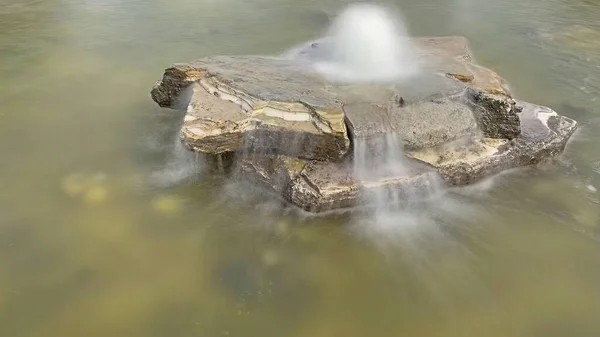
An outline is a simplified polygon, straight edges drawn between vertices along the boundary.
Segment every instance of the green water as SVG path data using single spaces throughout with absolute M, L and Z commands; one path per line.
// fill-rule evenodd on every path
M 325 13 L 334 13 L 345 5 L 339 0 L 0 0 L 0 337 L 135 337 L 240 336 L 273 337 L 453 336 L 594 337 L 600 336 L 600 195 L 593 188 L 600 188 L 600 2 L 591 0 L 463 0 L 397 1 L 412 35 L 465 35 L 479 63 L 495 69 L 506 78 L 519 98 L 546 105 L 580 122 L 580 129 L 562 157 L 538 167 L 515 171 L 398 216 L 398 227 L 356 226 L 356 215 L 346 214 L 310 218 L 253 193 L 252 186 L 235 184 L 202 172 L 202 163 L 175 147 L 181 114 L 154 106 L 148 92 L 168 64 L 214 54 L 275 53 L 320 34 L 326 26 Z

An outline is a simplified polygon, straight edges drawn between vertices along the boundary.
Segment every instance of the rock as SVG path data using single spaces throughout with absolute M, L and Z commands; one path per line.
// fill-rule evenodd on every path
M 474 80 L 474 76 L 470 75 L 456 74 L 451 73 L 447 73 L 446 75 L 451 78 L 453 78 L 459 81 L 466 83 L 472 83 Z
M 449 87 L 445 94 L 430 94 L 412 93 L 408 90 L 398 87 L 387 89 L 387 97 L 377 99 L 384 104 L 377 104 L 362 98 L 353 92 L 368 92 L 368 88 L 357 87 L 347 93 L 348 97 L 344 97 L 344 111 L 351 136 L 357 143 L 359 139 L 374 139 L 378 134 L 382 134 L 392 131 L 402 140 L 405 148 L 426 148 L 479 132 L 476 120 L 470 107 L 461 102 L 463 87 L 451 92 Z M 436 84 L 435 80 L 423 81 L 423 86 L 416 84 L 420 87 L 429 87 Z M 439 77 L 437 79 L 446 82 L 453 81 Z M 440 123 L 432 123 L 433 119 Z M 370 97 L 377 97 L 373 93 Z M 382 92 L 379 96 L 385 96 Z M 370 148 L 375 147 L 371 143 Z
M 461 37 L 413 38 L 414 49 L 422 63 L 422 73 L 405 82 L 382 84 L 357 84 L 329 83 L 309 66 L 315 61 L 327 60 L 330 53 L 328 39 L 309 42 L 279 57 L 235 56 L 212 57 L 170 67 L 152 90 L 152 97 L 159 105 L 176 108 L 181 101 L 186 103 L 187 113 L 182 130 L 182 141 L 192 150 L 209 155 L 225 155 L 236 160 L 241 174 L 246 178 L 259 183 L 288 201 L 312 213 L 363 205 L 374 194 L 392 193 L 399 199 L 418 198 L 430 195 L 443 181 L 450 185 L 466 185 L 509 168 L 538 163 L 545 158 L 559 154 L 577 127 L 575 120 L 560 116 L 551 109 L 514 99 L 506 83 L 497 73 L 474 63 L 465 39 Z M 366 153 L 382 156 L 382 144 L 390 140 L 402 143 L 395 151 L 406 155 L 406 170 L 360 181 L 356 180 L 353 146 Z
M 350 86 L 327 84 L 324 79 L 297 59 L 309 60 L 327 54 L 328 40 L 315 42 L 287 56 L 293 59 L 253 56 L 226 56 L 206 58 L 185 64 L 176 64 L 167 69 L 152 91 L 152 97 L 160 106 L 177 108 L 182 103 L 187 106 L 187 113 L 182 130 L 182 138 L 189 148 L 200 153 L 219 154 L 242 150 L 248 152 L 279 155 L 326 161 L 340 161 L 351 147 L 345 123 L 345 117 L 355 126 L 366 117 L 367 124 L 387 114 L 394 127 L 403 127 L 398 132 L 408 146 L 421 147 L 434 145 L 420 140 L 438 138 L 439 143 L 475 131 L 474 117 L 482 131 L 491 137 L 514 138 L 519 126 L 509 98 L 505 96 L 487 96 L 487 92 L 508 95 L 507 86 L 495 72 L 471 63 L 465 39 L 456 37 L 415 39 L 419 54 L 425 66 L 424 74 L 411 82 L 391 88 L 372 85 L 367 91 L 364 86 Z M 466 95 L 465 78 L 468 86 L 484 92 Z M 394 107 L 394 101 L 410 102 L 407 106 Z M 490 131 L 490 121 L 499 123 Z M 459 129 L 439 130 L 450 125 Z M 379 127 L 390 127 L 379 122 Z M 437 123 L 431 123 L 431 119 L 436 119 Z
M 509 87 L 505 80 L 492 70 L 473 63 L 474 59 L 469 50 L 466 38 L 458 36 L 450 36 L 446 37 L 423 37 L 413 38 L 411 42 L 419 60 L 423 73 L 443 75 L 461 82 L 466 83 L 471 87 L 489 93 L 510 95 Z M 327 38 L 303 44 L 283 54 L 284 58 L 304 61 L 327 60 L 330 53 L 328 49 L 330 43 Z
M 561 49 L 561 51 L 567 51 L 588 62 L 598 60 L 600 53 L 600 30 L 587 26 L 579 24 L 561 26 L 553 31 L 540 29 L 537 35 L 543 44 L 550 44 Z
M 269 154 L 279 154 L 301 158 L 323 160 L 339 160 L 348 152 L 350 144 L 346 130 L 342 108 L 334 94 L 329 92 L 323 82 L 293 62 L 280 59 L 255 56 L 205 58 L 192 63 L 175 65 L 168 69 L 161 80 L 152 91 L 152 97 L 161 106 L 177 107 L 179 97 L 190 95 L 186 118 L 182 130 L 183 141 L 188 147 L 198 152 L 216 154 L 240 150 Z M 191 93 L 184 92 L 188 87 Z
M 308 162 L 304 160 L 282 156 L 249 156 L 241 159 L 240 169 L 243 175 L 247 177 L 252 176 L 253 180 L 264 184 L 278 191 L 284 191 L 289 185 L 301 173 Z
M 437 73 L 442 73 L 449 77 L 468 84 L 468 86 L 491 94 L 502 94 L 510 96 L 510 91 L 507 82 L 494 71 L 476 64 L 473 57 L 470 52 L 467 39 L 459 36 L 449 36 L 450 37 L 415 38 L 414 42 L 425 70 L 426 71 Z
M 435 172 L 431 170 L 426 170 L 407 177 L 394 177 L 380 181 L 367 182 L 362 184 L 355 181 L 351 164 L 347 162 L 341 163 L 327 163 L 315 161 L 305 162 L 303 166 L 290 167 L 290 161 L 282 158 L 277 158 L 269 161 L 264 160 L 259 162 L 248 159 L 243 160 L 241 165 L 242 171 L 247 178 L 260 183 L 265 187 L 278 194 L 288 201 L 310 212 L 322 212 L 339 209 L 354 207 L 363 195 L 367 201 L 369 193 L 375 193 L 382 188 L 394 189 L 399 194 L 407 197 L 424 196 L 437 181 Z M 264 172 L 289 171 L 297 170 L 285 180 L 278 179 L 278 175 L 269 175 Z
M 320 212 L 356 206 L 361 200 L 361 195 L 366 196 L 371 193 L 375 193 L 381 188 L 393 189 L 400 197 L 409 198 L 425 197 L 433 190 L 439 182 L 436 177 L 439 173 L 447 184 L 457 186 L 473 183 L 504 170 L 521 166 L 534 164 L 561 152 L 576 128 L 576 122 L 566 117 L 560 116 L 551 109 L 524 102 L 517 102 L 524 111 L 519 115 L 522 126 L 523 133 L 515 140 L 503 140 L 487 138 L 465 143 L 450 143 L 440 147 L 407 152 L 408 156 L 430 165 L 436 170 L 417 169 L 409 176 L 392 177 L 384 180 L 360 184 L 355 181 L 351 163 L 296 162 L 292 167 L 288 158 L 273 158 L 269 160 L 255 161 L 247 159 L 242 162 L 242 170 L 248 178 L 261 183 L 270 190 L 282 196 L 288 201 L 310 212 Z M 283 180 L 278 176 L 267 172 L 293 172 L 285 175 Z M 362 201 L 370 199 L 366 197 Z
M 464 61 L 469 59 L 465 40 L 461 38 L 416 39 L 425 66 L 425 73 L 408 83 L 387 87 L 372 85 L 350 86 L 326 84 L 322 78 L 294 60 L 251 56 L 207 58 L 187 64 L 175 65 L 166 71 L 162 79 L 152 91 L 153 98 L 162 106 L 174 106 L 178 97 L 185 96 L 184 88 L 193 82 L 182 133 L 184 141 L 191 149 L 203 153 L 219 154 L 240 150 L 249 152 L 337 162 L 349 151 L 349 141 L 344 122 L 345 116 L 351 130 L 369 129 L 369 133 L 386 132 L 389 128 L 396 129 L 406 146 L 416 148 L 432 146 L 477 132 L 479 128 L 487 137 L 512 139 L 518 135 L 519 123 L 513 101 L 507 96 L 508 90 L 499 76 L 492 71 Z M 327 40 L 306 47 L 311 51 L 322 50 L 320 55 L 327 55 Z M 467 86 L 478 90 L 467 90 L 464 78 L 470 79 Z M 296 55 L 304 55 L 300 49 Z
M 490 94 L 459 85 L 454 81 L 438 76 L 423 76 L 417 81 L 387 89 L 387 98 L 378 99 L 385 104 L 374 104 L 353 94 L 346 93 L 344 109 L 352 139 L 366 138 L 393 130 L 404 143 L 405 148 L 410 149 L 428 148 L 456 140 L 481 135 L 488 138 L 513 139 L 520 134 L 520 121 L 517 114 L 521 110 L 510 97 Z M 353 88 L 354 91 L 368 92 L 367 88 Z M 410 86 L 415 86 L 423 89 L 414 89 Z M 386 96 L 380 92 L 379 96 Z
M 62 188 L 65 193 L 70 196 L 73 197 L 80 195 L 85 203 L 90 204 L 98 204 L 104 202 L 108 196 L 109 190 L 105 185 L 106 177 L 103 173 L 97 173 L 94 175 L 86 175 L 82 173 L 78 173 L 67 176 L 61 183 Z
M 507 84 L 493 71 L 471 63 L 472 58 L 469 54 L 466 39 L 459 37 L 445 38 L 418 38 L 412 39 L 422 64 L 423 73 L 407 82 L 384 86 L 378 85 L 350 85 L 331 88 L 342 102 L 349 130 L 353 139 L 364 137 L 393 130 L 403 141 L 406 148 L 425 148 L 481 133 L 488 138 L 512 139 L 518 136 L 520 132 L 519 109 L 510 95 Z M 328 40 L 319 40 L 317 45 L 311 44 L 298 48 L 286 56 L 291 58 L 295 57 L 308 62 L 328 58 Z
M 478 126 L 482 132 L 484 137 L 500 139 L 512 139 L 518 137 L 521 132 L 520 121 L 518 115 L 522 108 L 516 105 L 515 101 L 504 96 L 496 94 L 489 94 L 481 91 L 477 92 L 470 90 L 470 95 L 472 95 L 472 99 L 475 104 L 474 108 Z

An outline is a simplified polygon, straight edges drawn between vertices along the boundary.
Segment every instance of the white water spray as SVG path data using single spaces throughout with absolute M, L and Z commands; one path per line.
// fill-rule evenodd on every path
M 383 7 L 372 4 L 355 4 L 348 7 L 333 23 L 321 49 L 304 46 L 290 51 L 286 56 L 311 61 L 315 69 L 331 81 L 346 84 L 369 83 L 375 85 L 386 85 L 404 82 L 420 73 L 420 67 L 404 25 L 398 13 L 394 13 Z M 356 229 L 361 236 L 366 236 L 380 243 L 382 236 L 397 242 L 398 235 L 413 231 L 430 230 L 436 225 L 426 226 L 426 222 L 434 225 L 435 221 L 428 221 L 428 212 L 418 205 L 424 198 L 429 198 L 441 191 L 441 182 L 437 174 L 419 166 L 406 157 L 401 140 L 396 132 L 390 128 L 379 134 L 371 135 L 364 138 L 359 136 L 354 139 L 354 179 L 362 186 L 360 194 L 361 203 L 367 207 L 366 217 L 357 218 Z M 413 179 L 421 174 L 424 179 Z
M 354 167 L 355 177 L 357 180 L 366 182 L 401 176 L 409 175 L 409 170 L 407 166 L 407 160 L 403 152 L 403 145 L 394 133 L 389 132 L 387 133 L 378 135 L 371 138 L 367 141 L 363 139 L 357 139 L 354 145 Z
M 190 151 L 182 144 L 181 140 L 177 139 L 174 142 L 172 147 L 169 152 L 167 161 L 164 167 L 152 173 L 150 178 L 153 184 L 162 187 L 166 187 L 175 185 L 194 176 L 199 174 L 202 169 L 198 154 Z
M 411 52 L 411 45 L 404 25 L 399 17 L 391 15 L 389 11 L 377 5 L 360 3 L 349 6 L 334 22 L 329 31 L 332 47 L 330 57 L 327 61 L 316 63 L 316 69 L 331 80 L 345 82 L 394 82 L 414 76 L 418 73 L 418 65 L 416 59 Z

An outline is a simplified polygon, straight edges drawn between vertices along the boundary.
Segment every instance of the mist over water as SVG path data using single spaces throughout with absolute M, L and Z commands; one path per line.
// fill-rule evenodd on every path
M 440 176 L 433 172 L 424 172 L 421 166 L 411 161 L 404 153 L 402 144 L 395 133 L 389 132 L 377 136 L 373 139 L 356 139 L 354 145 L 354 178 L 362 186 L 359 195 L 359 201 L 362 207 L 361 211 L 355 215 L 353 228 L 355 233 L 382 248 L 409 248 L 413 254 L 419 241 L 432 236 L 442 239 L 446 238 L 440 231 L 437 218 L 433 217 L 430 208 L 438 208 L 444 197 L 444 185 Z M 409 183 L 402 183 L 402 179 L 410 179 Z M 418 178 L 414 177 L 423 174 Z
M 410 53 L 411 47 L 407 32 L 399 13 L 393 13 L 384 7 L 372 4 L 359 3 L 348 6 L 336 19 L 329 30 L 328 35 L 332 43 L 332 48 L 329 60 L 316 63 L 316 69 L 332 81 L 351 82 L 393 82 L 410 78 L 418 73 L 418 66 L 416 58 Z
M 354 164 L 355 178 L 361 181 L 368 181 L 380 179 L 384 179 L 390 177 L 407 175 L 409 172 L 407 165 L 407 159 L 404 154 L 403 150 L 403 146 L 401 142 L 394 133 L 389 132 L 374 137 L 368 141 L 361 139 L 356 140 L 354 146 Z
M 152 184 L 159 187 L 166 187 L 178 184 L 200 174 L 202 169 L 202 164 L 197 153 L 192 152 L 184 146 L 180 139 L 176 139 L 173 143 L 171 148 L 168 153 L 166 161 L 163 167 L 151 173 L 150 178 L 151 185 Z
M 413 52 L 408 34 L 400 14 L 379 5 L 360 3 L 348 6 L 334 21 L 328 32 L 327 40 L 328 50 L 323 54 L 312 55 L 318 59 L 313 64 L 316 70 L 333 82 L 342 82 L 346 84 L 369 83 L 376 85 L 386 85 L 403 82 L 419 74 L 419 65 Z M 379 242 L 384 238 L 393 240 L 395 235 L 409 229 L 417 230 L 422 223 L 435 223 L 415 204 L 433 196 L 441 190 L 441 180 L 434 174 L 425 179 L 424 186 L 414 188 L 392 182 L 413 176 L 420 170 L 405 156 L 402 142 L 394 130 L 390 129 L 385 132 L 365 138 L 354 138 L 354 157 L 353 167 L 355 180 L 363 187 L 360 193 L 360 205 L 366 207 L 366 211 L 355 217 L 356 229 L 358 233 Z
M 600 7 L 597 1 L 388 0 L 379 2 L 402 5 L 413 36 L 467 35 L 478 59 L 498 70 L 522 99 L 556 107 L 558 112 L 582 122 L 582 137 L 571 143 L 559 168 L 550 163 L 499 176 L 429 202 L 389 207 L 387 212 L 353 212 L 305 217 L 272 202 L 262 190 L 253 199 L 245 196 L 259 185 L 235 186 L 230 191 L 242 201 L 222 197 L 223 179 L 201 163 L 202 172 L 187 179 L 184 168 L 193 156 L 178 157 L 174 147 L 182 113 L 159 109 L 147 94 L 167 65 L 213 55 L 274 53 L 319 33 L 320 26 L 309 21 L 313 9 L 325 13 L 345 6 L 349 0 L 296 1 L 248 0 L 106 0 L 78 1 L 0 0 L 1 66 L 3 107 L 0 111 L 0 187 L 0 337 L 169 337 L 192 336 L 263 337 L 381 337 L 396 336 L 467 337 L 600 337 L 600 220 L 599 193 L 585 188 L 588 184 L 600 189 L 600 111 L 596 99 L 600 94 L 600 38 Z M 166 187 L 149 183 L 151 171 Z

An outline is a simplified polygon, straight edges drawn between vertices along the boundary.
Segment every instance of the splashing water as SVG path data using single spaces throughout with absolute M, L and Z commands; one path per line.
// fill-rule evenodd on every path
M 355 139 L 354 150 L 354 177 L 364 188 L 365 192 L 361 194 L 362 203 L 375 208 L 376 211 L 374 215 L 378 217 L 383 216 L 386 211 L 398 210 L 400 205 L 409 206 L 415 202 L 419 202 L 432 196 L 441 190 L 441 182 L 437 174 L 424 168 L 420 165 L 411 161 L 405 156 L 402 143 L 394 132 L 386 132 L 367 139 Z M 410 179 L 411 183 L 403 184 L 402 179 Z M 414 177 L 420 175 L 424 178 L 420 179 Z
M 329 60 L 315 64 L 316 69 L 332 81 L 351 82 L 393 82 L 411 77 L 418 73 L 418 65 L 416 59 L 411 52 L 411 45 L 401 19 L 396 19 L 385 8 L 371 4 L 355 4 L 348 7 L 334 22 L 330 29 L 328 34 L 331 39 L 332 48 Z
M 408 174 L 407 160 L 403 151 L 403 145 L 394 133 L 390 132 L 378 135 L 368 140 L 362 139 L 357 139 L 354 145 L 354 170 L 356 178 L 361 181 L 366 181 L 383 179 L 396 176 L 403 176 Z
M 153 184 L 159 187 L 166 187 L 178 184 L 199 174 L 201 170 L 201 162 L 197 154 L 190 151 L 186 148 L 178 138 L 173 144 L 172 148 L 169 153 L 168 159 L 164 167 L 152 173 L 150 178 L 152 183 Z
M 329 80 L 346 84 L 361 83 L 381 84 L 386 85 L 402 82 L 419 74 L 420 68 L 402 20 L 383 7 L 372 4 L 355 4 L 349 6 L 334 22 L 330 29 L 327 37 L 323 40 L 325 48 L 312 48 L 304 45 L 287 52 L 284 56 L 301 60 L 309 60 L 317 70 Z M 439 195 L 443 191 L 441 180 L 437 173 L 423 167 L 406 157 L 402 142 L 394 130 L 388 130 L 379 134 L 354 138 L 354 178 L 361 187 L 359 193 L 360 203 L 367 207 L 365 217 L 356 218 L 356 229 L 360 234 L 379 242 L 382 237 L 390 239 L 396 235 L 414 230 L 421 231 L 423 222 L 436 223 L 428 220 L 427 211 L 416 205 L 425 199 Z
M 443 181 L 438 174 L 412 161 L 405 155 L 402 143 L 396 134 L 390 131 L 376 136 L 370 139 L 355 139 L 354 148 L 354 177 L 361 187 L 359 194 L 360 203 L 366 207 L 353 220 L 351 230 L 357 235 L 370 242 L 387 254 L 396 254 L 401 251 L 403 255 L 418 257 L 427 250 L 425 246 L 433 242 L 437 245 L 453 245 L 441 228 L 439 216 L 434 216 L 432 209 L 439 211 L 442 204 L 446 204 L 450 201 L 439 197 L 444 195 Z M 452 215 L 451 212 L 443 216 Z

